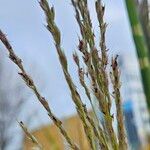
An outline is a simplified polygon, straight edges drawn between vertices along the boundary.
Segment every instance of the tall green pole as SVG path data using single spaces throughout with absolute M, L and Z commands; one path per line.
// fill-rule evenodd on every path
M 145 94 L 149 111 L 150 113 L 150 70 L 149 53 L 148 48 L 145 40 L 142 28 L 140 23 L 136 6 L 135 0 L 125 0 L 126 5 L 129 18 L 130 23 L 131 25 L 132 33 L 134 41 L 135 44 L 138 57 L 138 61 L 139 61 L 140 68 L 143 84 Z
M 148 0 L 142 0 L 138 5 L 138 10 L 141 23 L 143 29 L 144 35 L 146 39 L 147 44 L 149 51 L 150 54 L 150 21 L 149 16 L 150 18 L 149 13 L 150 13 L 149 10 L 149 5 Z M 150 57 L 149 55 L 149 59 L 150 61 Z

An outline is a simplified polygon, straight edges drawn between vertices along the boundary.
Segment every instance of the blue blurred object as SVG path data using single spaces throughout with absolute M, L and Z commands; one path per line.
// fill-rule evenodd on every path
M 140 148 L 140 144 L 141 146 L 140 141 L 138 135 L 137 129 L 134 118 L 133 109 L 133 105 L 131 100 L 127 100 L 129 101 L 125 101 L 123 105 L 123 109 L 125 118 L 125 124 L 127 131 L 127 133 L 128 141 L 131 147 L 131 149 L 135 150 L 139 150 Z

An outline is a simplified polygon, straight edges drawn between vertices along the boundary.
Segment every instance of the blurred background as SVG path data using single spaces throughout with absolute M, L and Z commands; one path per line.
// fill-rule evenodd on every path
M 104 2 L 106 9 L 105 19 L 108 24 L 107 33 L 107 47 L 110 49 L 108 53 L 110 57 L 116 54 L 119 54 L 119 62 L 121 71 L 122 91 L 123 107 L 127 132 L 127 136 L 130 148 L 134 150 L 150 148 L 148 145 L 150 138 L 150 120 L 148 108 L 150 108 L 150 101 L 149 97 L 150 93 L 150 70 L 143 71 L 140 65 L 149 65 L 150 55 L 150 34 L 149 11 L 149 0 L 113 0 L 115 1 L 106 0 Z M 66 127 L 75 140 L 80 136 L 83 144 L 86 148 L 86 142 L 84 142 L 84 135 L 80 129 L 80 123 L 73 103 L 61 69 L 52 39 L 45 27 L 45 18 L 37 0 L 0 0 L 0 28 L 7 34 L 12 45 L 18 56 L 22 58 L 25 68 L 34 80 L 40 91 L 49 101 L 49 103 L 54 113 L 63 120 Z M 36 136 L 42 138 L 42 142 L 46 145 L 48 149 L 54 150 L 65 149 L 65 142 L 61 139 L 57 130 L 51 123 L 45 111 L 31 92 L 17 74 L 18 71 L 15 65 L 10 62 L 8 55 L 2 43 L 0 43 L 0 128 L 0 150 L 29 150 L 32 146 L 28 139 L 25 138 L 24 134 L 16 122 L 22 120 Z M 77 85 L 79 85 L 77 73 L 75 65 L 72 59 L 72 52 L 77 49 L 79 30 L 74 16 L 74 12 L 70 1 L 49 0 L 50 4 L 54 5 L 56 12 L 56 21 L 62 33 L 62 37 L 63 47 L 69 61 L 69 69 L 72 76 Z M 94 0 L 89 0 L 89 6 L 95 34 L 98 37 L 98 25 L 94 8 Z M 84 96 L 84 103 L 86 103 L 90 112 L 90 105 Z M 140 33 L 140 37 L 136 37 L 134 32 Z M 133 28 L 134 24 L 138 24 L 138 28 Z M 74 128 L 78 131 L 74 134 Z

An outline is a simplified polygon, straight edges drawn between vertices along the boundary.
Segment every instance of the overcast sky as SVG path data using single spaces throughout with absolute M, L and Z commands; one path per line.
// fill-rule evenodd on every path
M 60 117 L 65 116 L 71 113 L 71 114 L 75 112 L 68 88 L 65 82 L 55 49 L 53 43 L 53 41 L 50 35 L 44 26 L 45 24 L 45 18 L 43 13 L 40 8 L 37 0 L 0 0 L 0 27 L 7 35 L 10 41 L 13 46 L 15 51 L 23 60 L 25 66 L 28 72 L 33 76 L 36 83 L 43 95 L 47 98 L 55 113 Z M 133 54 L 135 57 L 135 50 L 133 44 L 132 38 L 126 12 L 125 6 L 122 0 L 105 0 L 106 12 L 105 17 L 108 24 L 107 35 L 107 46 L 110 50 L 109 55 L 115 54 L 116 52 L 120 54 Z M 79 33 L 77 25 L 74 18 L 74 12 L 72 6 L 68 0 L 49 0 L 50 4 L 54 5 L 56 12 L 56 21 L 58 25 L 62 32 L 62 36 L 63 46 L 65 52 L 69 60 L 69 68 L 72 75 L 75 81 L 78 81 L 75 73 L 76 69 L 74 66 L 72 59 L 72 53 L 77 47 L 77 41 Z M 31 97 L 31 99 L 27 110 L 35 109 L 39 108 L 39 116 L 37 120 L 45 122 L 46 114 L 44 110 L 35 98 Z M 91 15 L 93 22 L 93 26 L 96 36 L 98 26 L 95 13 L 94 6 L 93 4 L 94 0 L 90 0 L 90 5 Z M 9 65 L 14 66 L 13 63 Z

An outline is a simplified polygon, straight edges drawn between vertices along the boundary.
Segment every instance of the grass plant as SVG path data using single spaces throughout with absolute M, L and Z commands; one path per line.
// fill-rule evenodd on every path
M 86 95 L 90 102 L 92 106 L 93 112 L 95 112 L 92 97 L 94 96 L 98 103 L 100 112 L 101 112 L 104 119 L 104 128 L 95 113 L 93 118 L 88 113 L 86 105 L 83 102 L 81 93 L 77 89 L 75 84 L 70 74 L 68 67 L 68 61 L 63 50 L 61 40 L 61 32 L 55 22 L 55 12 L 54 7 L 50 7 L 47 0 L 40 0 L 39 3 L 45 15 L 47 24 L 46 25 L 49 32 L 54 40 L 56 50 L 62 70 L 71 93 L 72 100 L 74 103 L 78 114 L 82 122 L 87 139 L 91 150 L 97 150 L 96 141 L 98 141 L 98 149 L 107 150 L 128 150 L 126 139 L 123 117 L 121 97 L 120 90 L 120 74 L 117 61 L 117 57 L 113 57 L 112 59 L 108 58 L 107 52 L 108 50 L 106 44 L 105 36 L 107 24 L 104 20 L 105 7 L 100 0 L 96 0 L 95 4 L 95 8 L 99 25 L 100 36 L 99 39 L 99 46 L 97 47 L 95 43 L 96 39 L 93 31 L 92 22 L 90 17 L 90 13 L 88 7 L 88 0 L 71 0 L 74 9 L 77 22 L 79 26 L 81 32 L 78 45 L 78 50 L 73 53 L 73 58 L 76 64 L 80 83 L 84 90 Z M 62 122 L 53 113 L 46 99 L 40 94 L 36 85 L 30 76 L 28 75 L 23 66 L 22 60 L 16 55 L 5 34 L 0 30 L 0 39 L 5 46 L 8 51 L 10 60 L 16 64 L 20 70 L 19 74 L 25 82 L 28 87 L 32 90 L 41 104 L 47 112 L 50 118 L 59 129 L 62 134 L 66 140 L 70 148 L 74 150 L 78 150 L 81 148 L 74 143 L 63 126 Z M 117 115 L 115 116 L 111 114 L 112 100 L 115 100 L 116 105 Z M 114 130 L 113 123 L 114 117 L 118 118 L 117 119 L 117 124 L 118 134 L 116 134 Z M 111 94 L 110 86 L 111 84 L 113 88 L 113 92 Z M 78 55 L 82 55 L 83 61 L 82 61 Z M 88 79 L 90 81 L 90 85 L 86 84 Z M 111 67 L 111 70 L 109 71 L 108 67 Z

